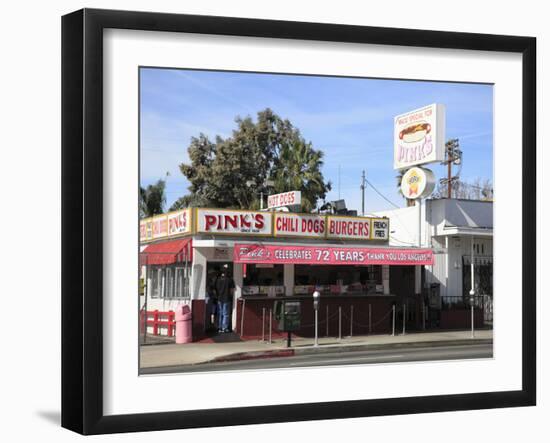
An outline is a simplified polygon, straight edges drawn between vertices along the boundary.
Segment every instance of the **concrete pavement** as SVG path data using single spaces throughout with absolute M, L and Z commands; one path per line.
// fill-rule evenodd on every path
M 318 340 L 319 346 L 313 347 L 313 338 L 293 338 L 291 348 L 286 348 L 286 339 L 273 340 L 271 344 L 255 340 L 226 343 L 207 343 L 169 344 L 154 346 L 140 346 L 140 368 L 147 368 L 189 365 L 212 362 L 243 360 L 249 359 L 313 354 L 327 352 L 342 352 L 366 349 L 382 349 L 394 347 L 439 346 L 492 343 L 493 330 L 479 330 L 475 332 L 475 338 L 471 339 L 471 331 L 461 331 L 429 332 L 408 333 L 404 335 L 376 335 L 344 337 L 340 340 L 333 337 L 323 337 Z

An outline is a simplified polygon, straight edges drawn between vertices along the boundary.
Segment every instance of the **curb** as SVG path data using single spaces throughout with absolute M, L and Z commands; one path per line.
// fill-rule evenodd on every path
M 277 349 L 265 351 L 259 351 L 241 352 L 217 357 L 213 359 L 206 361 L 200 363 L 202 364 L 207 363 L 220 362 L 224 362 L 237 361 L 257 359 L 267 358 L 286 357 L 294 356 L 296 354 L 295 349 Z
M 457 346 L 474 344 L 478 345 L 485 344 L 492 344 L 494 339 L 477 339 L 472 339 L 443 340 L 435 341 L 425 341 L 373 344 L 343 345 L 322 345 L 318 347 L 309 346 L 301 348 L 280 348 L 271 350 L 261 351 L 240 352 L 221 356 L 205 361 L 199 363 L 199 364 L 245 360 L 267 358 L 288 357 L 298 355 L 304 355 L 319 354 L 343 351 L 378 350 L 383 349 L 402 348 L 407 347 L 411 348 L 428 346 L 432 347 L 453 346 Z

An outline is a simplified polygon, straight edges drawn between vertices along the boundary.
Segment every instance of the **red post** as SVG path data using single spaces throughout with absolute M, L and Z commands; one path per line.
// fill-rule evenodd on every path
M 175 312 L 173 311 L 169 311 L 168 314 L 168 334 L 171 338 L 174 334 L 175 324 Z
M 156 309 L 153 313 L 153 333 L 154 335 L 158 335 L 158 327 L 159 315 L 159 311 L 157 310 Z

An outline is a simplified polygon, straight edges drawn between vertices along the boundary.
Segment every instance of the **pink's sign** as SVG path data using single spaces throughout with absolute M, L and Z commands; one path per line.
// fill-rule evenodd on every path
M 394 169 L 406 169 L 412 166 L 443 161 L 444 157 L 445 133 L 445 106 L 441 104 L 433 104 L 411 111 L 395 117 L 394 122 Z
M 433 265 L 433 251 L 429 249 L 372 248 L 332 247 L 275 245 L 250 244 L 234 244 L 234 262 L 239 263 L 299 264 L 309 264 L 316 265 L 321 264 L 338 265 Z

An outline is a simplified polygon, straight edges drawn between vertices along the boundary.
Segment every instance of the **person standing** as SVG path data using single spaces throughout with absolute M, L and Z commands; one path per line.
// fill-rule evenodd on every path
M 228 275 L 225 268 L 216 282 L 216 291 L 218 302 L 218 308 L 219 328 L 218 332 L 232 332 L 229 328 L 229 320 L 232 314 L 233 297 L 234 293 L 235 285 L 232 279 Z
M 213 277 L 209 277 L 207 280 L 206 291 L 206 299 L 207 321 L 207 331 L 216 331 L 218 323 L 217 313 L 218 309 L 218 304 L 215 287 L 215 282 Z

